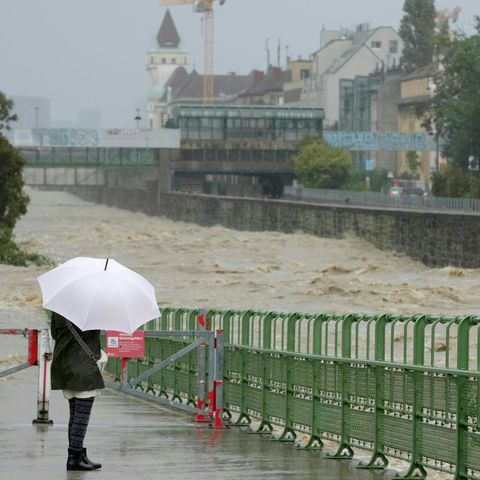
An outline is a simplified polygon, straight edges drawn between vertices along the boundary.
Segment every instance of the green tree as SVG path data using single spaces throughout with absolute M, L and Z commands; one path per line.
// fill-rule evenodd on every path
M 405 13 L 400 23 L 399 34 L 404 43 L 401 61 L 402 66 L 406 72 L 410 72 L 427 65 L 431 63 L 435 52 L 435 28 L 436 12 L 434 0 L 405 0 L 403 9 Z
M 19 217 L 26 213 L 29 199 L 23 190 L 24 184 L 22 173 L 24 165 L 24 160 L 19 151 L 13 147 L 1 131 L 10 129 L 9 123 L 16 120 L 16 115 L 12 114 L 13 103 L 0 90 L 0 263 L 4 263 L 21 266 L 26 266 L 30 261 L 38 265 L 51 264 L 49 259 L 35 253 L 26 252 L 17 246 L 13 238 L 13 230 Z
M 24 183 L 22 175 L 22 170 L 24 165 L 24 161 L 19 151 L 12 146 L 3 135 L 0 134 L 0 229 L 6 229 L 13 230 L 13 229 L 18 218 L 26 213 L 28 201 L 28 196 L 23 192 Z
M 477 17 L 476 34 L 468 37 L 464 34 L 458 34 L 445 46 L 446 52 L 442 62 L 443 70 L 435 79 L 435 94 L 430 105 L 430 113 L 426 123 L 430 131 L 444 139 L 444 152 L 449 159 L 452 166 L 466 171 L 470 168 L 478 169 L 480 162 L 480 93 L 478 81 L 480 77 L 480 18 Z
M 24 161 L 19 151 L 12 146 L 1 132 L 4 129 L 9 129 L 9 122 L 16 120 L 16 116 L 11 113 L 13 102 L 7 99 L 4 94 L 0 91 L 0 230 L 4 235 L 12 232 L 16 222 L 20 216 L 26 213 L 28 201 L 28 197 L 23 190 L 24 184 L 22 174 Z
M 6 129 L 6 130 L 10 129 L 9 122 L 15 121 L 17 120 L 17 116 L 11 113 L 13 106 L 13 101 L 7 98 L 4 93 L 0 91 L 0 133 L 2 129 Z
M 326 145 L 323 139 L 319 137 L 309 137 L 300 142 L 298 153 L 293 157 L 294 171 L 302 185 L 308 188 L 325 188 L 338 189 L 344 187 L 348 181 L 351 173 L 352 165 L 352 160 L 349 154 L 346 150 Z
M 408 151 L 406 155 L 409 168 L 412 173 L 416 173 L 418 168 L 420 165 L 419 157 L 416 151 Z

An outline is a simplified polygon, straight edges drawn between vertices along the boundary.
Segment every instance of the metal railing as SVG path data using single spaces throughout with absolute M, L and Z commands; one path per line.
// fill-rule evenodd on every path
M 406 196 L 390 196 L 387 194 L 374 192 L 343 190 L 321 189 L 314 189 L 299 187 L 284 187 L 284 199 L 301 201 L 315 203 L 332 203 L 356 206 L 367 206 L 389 208 L 426 209 L 432 210 L 462 211 L 470 213 L 475 212 L 480 212 L 480 199 L 470 198 L 456 198 L 428 196 L 424 197 L 412 195 Z
M 25 161 L 27 167 L 125 167 L 153 167 L 157 166 L 157 149 L 151 148 L 99 147 L 49 147 L 18 147 Z
M 280 441 L 298 441 L 299 434 L 308 435 L 308 441 L 298 445 L 304 448 L 321 448 L 325 439 L 337 441 L 339 450 L 330 458 L 352 459 L 356 449 L 371 450 L 371 460 L 361 468 L 386 468 L 389 458 L 397 458 L 409 462 L 410 466 L 403 478 L 426 478 L 428 468 L 456 475 L 458 479 L 480 479 L 480 317 L 445 318 L 422 315 L 409 316 L 379 315 L 347 315 L 208 310 L 205 315 L 206 328 L 213 331 L 222 330 L 225 338 L 224 383 L 224 410 L 233 425 L 250 425 L 252 432 L 271 433 L 280 428 L 281 433 L 274 438 Z M 161 317 L 150 322 L 145 328 L 168 330 L 190 330 L 199 311 L 186 309 L 163 309 Z M 168 376 L 154 379 L 162 390 L 181 397 L 180 390 L 186 390 L 187 369 L 196 367 L 191 363 L 175 367 Z M 151 351 L 147 354 L 160 358 L 167 352 Z M 180 383 L 178 376 L 182 371 L 185 375 Z

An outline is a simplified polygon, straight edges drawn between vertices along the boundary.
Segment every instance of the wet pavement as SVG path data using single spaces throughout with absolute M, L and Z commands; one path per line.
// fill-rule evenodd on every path
M 355 469 L 355 462 L 326 460 L 319 451 L 306 451 L 294 448 L 291 444 L 273 442 L 266 436 L 249 434 L 242 429 L 215 430 L 193 423 L 191 415 L 124 395 L 107 389 L 102 391 L 95 401 L 85 443 L 91 458 L 103 464 L 102 470 L 90 472 L 67 472 L 65 468 L 67 444 L 68 403 L 58 391 L 52 392 L 50 400 L 50 417 L 54 422 L 53 426 L 32 426 L 32 420 L 36 415 L 37 368 L 33 367 L 6 377 L 0 380 L 0 480 L 110 479 L 231 479 L 237 477 L 243 480 L 256 479 L 305 479 L 340 480 L 351 479 L 359 480 L 392 479 L 395 472 L 372 472 Z

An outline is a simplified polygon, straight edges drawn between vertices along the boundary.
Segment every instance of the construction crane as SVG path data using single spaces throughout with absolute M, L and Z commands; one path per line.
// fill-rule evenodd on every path
M 448 9 L 441 10 L 436 12 L 436 24 L 438 31 L 442 30 L 442 28 L 446 28 L 451 37 L 450 26 L 450 22 L 456 23 L 461 12 L 461 7 L 457 6 L 453 10 L 449 11 Z
M 204 61 L 203 84 L 203 101 L 206 103 L 213 101 L 215 93 L 214 86 L 214 0 L 161 0 L 161 3 L 166 6 L 171 6 L 193 4 L 193 9 L 195 13 L 204 13 Z M 219 0 L 219 4 L 223 5 L 226 0 Z

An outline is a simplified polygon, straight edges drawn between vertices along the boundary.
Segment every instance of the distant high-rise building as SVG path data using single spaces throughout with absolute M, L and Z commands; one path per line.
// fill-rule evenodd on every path
M 50 99 L 45 97 L 27 96 L 18 96 L 14 95 L 10 96 L 7 93 L 7 97 L 13 100 L 14 104 L 13 112 L 17 115 L 18 119 L 17 122 L 12 123 L 12 127 L 18 129 L 49 128 L 50 126 Z

